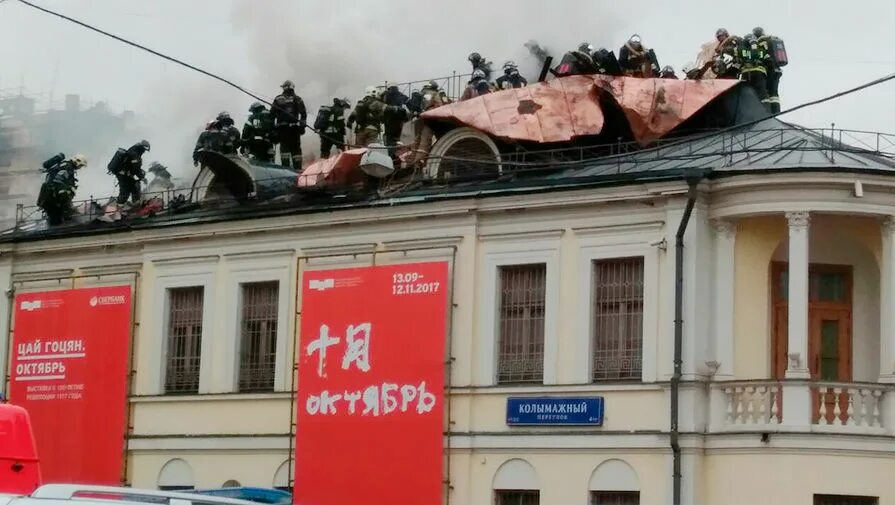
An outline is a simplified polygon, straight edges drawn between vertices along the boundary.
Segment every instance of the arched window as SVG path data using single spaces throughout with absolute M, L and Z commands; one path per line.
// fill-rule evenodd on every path
M 593 471 L 589 483 L 589 488 L 591 500 L 591 505 L 640 505 L 640 491 L 639 480 L 636 473 L 630 465 L 620 459 L 610 459 L 602 463 Z
M 539 482 L 537 474 L 533 466 L 523 459 L 511 459 L 502 464 L 495 474 L 492 484 L 495 505 L 539 505 Z
M 222 484 L 222 488 L 236 488 L 241 487 L 241 483 L 235 480 L 231 479 L 229 480 L 228 480 Z
M 183 459 L 176 458 L 169 461 L 162 466 L 157 481 L 157 485 L 158 489 L 171 491 L 176 490 L 190 490 L 195 488 L 195 484 L 193 471 L 190 465 Z
M 287 460 L 280 465 L 275 473 L 272 484 L 272 487 L 279 490 L 292 492 L 292 487 L 290 484 L 290 470 L 294 470 L 294 460 Z

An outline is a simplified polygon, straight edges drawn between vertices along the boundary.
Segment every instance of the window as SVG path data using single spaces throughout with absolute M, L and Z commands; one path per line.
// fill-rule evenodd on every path
M 495 490 L 495 505 L 539 505 L 539 490 Z
M 499 271 L 500 296 L 499 323 L 499 347 L 498 384 L 543 382 L 546 279 L 546 264 L 541 264 L 502 266 Z
M 165 392 L 169 394 L 193 394 L 198 393 L 200 369 L 203 305 L 203 297 L 204 291 L 202 287 L 169 289 L 169 321 L 167 339 L 167 361 L 165 384 Z
M 640 501 L 639 495 L 639 491 L 591 491 L 591 505 L 639 505 Z
M 878 497 L 839 495 L 825 495 L 815 494 L 813 503 L 816 505 L 878 505 L 879 501 Z
M 242 284 L 240 357 L 239 380 L 239 392 L 273 391 L 274 383 L 278 318 L 278 282 L 264 282 L 258 283 Z
M 642 257 L 634 257 L 595 261 L 593 271 L 593 344 L 593 381 L 616 380 L 640 380 L 642 375 L 643 313 L 644 261 Z

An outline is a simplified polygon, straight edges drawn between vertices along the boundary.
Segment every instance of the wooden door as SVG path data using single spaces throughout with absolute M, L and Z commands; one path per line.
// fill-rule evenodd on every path
M 812 381 L 835 382 L 850 382 L 852 378 L 852 347 L 850 310 L 840 309 L 825 309 L 817 308 L 809 311 L 809 367 Z M 847 419 L 848 397 L 847 391 L 836 394 L 833 387 L 819 386 L 813 389 L 813 416 L 815 423 L 819 420 L 823 411 L 827 424 L 833 424 L 837 403 L 840 411 L 840 418 L 844 423 Z

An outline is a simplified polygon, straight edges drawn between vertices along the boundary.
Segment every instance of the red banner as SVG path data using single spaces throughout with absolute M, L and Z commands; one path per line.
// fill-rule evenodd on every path
M 131 325 L 131 290 L 130 285 L 21 294 L 16 296 L 9 393 L 11 402 L 26 408 L 32 420 L 44 482 L 120 485 L 124 445 L 129 345 Z
M 295 487 L 294 502 L 300 505 L 342 505 L 358 503 L 416 505 L 434 505 L 442 502 L 443 430 L 443 401 L 448 267 L 446 262 L 435 262 L 306 272 L 303 281 L 301 337 L 299 345 Z

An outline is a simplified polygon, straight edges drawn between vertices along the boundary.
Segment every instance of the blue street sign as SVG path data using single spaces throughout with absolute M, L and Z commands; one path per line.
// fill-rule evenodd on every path
M 604 413 L 604 402 L 603 397 L 510 397 L 507 401 L 507 425 L 583 425 L 602 426 Z

